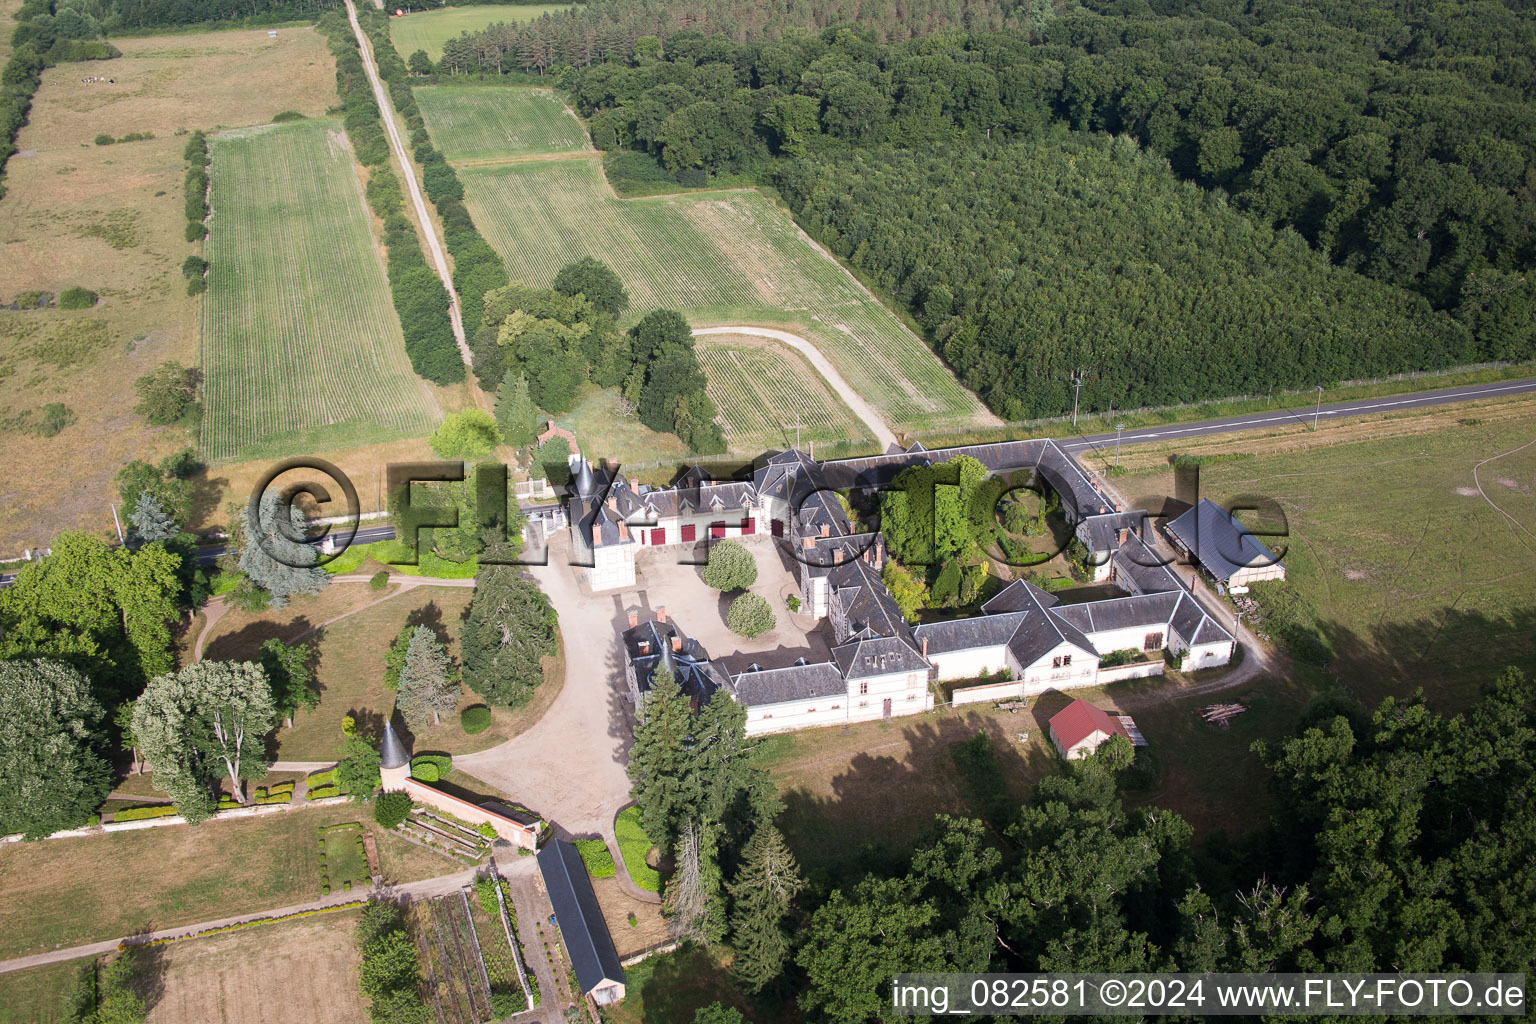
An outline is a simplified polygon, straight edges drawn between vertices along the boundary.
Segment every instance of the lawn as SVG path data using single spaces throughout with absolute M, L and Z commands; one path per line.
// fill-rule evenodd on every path
M 875 441 L 863 436 L 870 432 L 800 354 L 771 340 L 746 336 L 709 336 L 699 339 L 697 352 L 708 381 L 707 391 L 720 410 L 720 417 L 730 451 L 747 454 L 813 441 L 865 441 L 877 448 Z
M 551 89 L 528 87 L 483 86 L 473 87 L 439 86 L 416 89 L 414 92 L 434 142 L 450 162 L 487 161 L 534 155 L 591 150 L 584 127 Z
M 180 266 L 199 247 L 183 240 L 184 131 L 264 122 L 286 108 L 317 116 L 335 102 L 333 61 L 313 28 L 293 26 L 271 41 L 263 30 L 112 39 L 124 55 L 93 70 L 114 80 L 82 85 L 83 64 L 62 64 L 46 70 L 5 175 L 8 193 L 0 208 L 0 300 L 7 304 L 25 291 L 59 292 L 76 284 L 100 293 L 100 304 L 89 310 L 0 311 L 0 456 L 7 468 L 4 500 L 0 502 L 0 555 L 11 557 L 47 541 L 63 529 L 111 530 L 112 476 L 132 458 L 156 459 L 197 440 L 183 427 L 152 427 L 131 411 L 137 401 L 132 382 L 166 360 L 197 364 L 197 300 L 187 296 Z M 15 416 L 35 415 L 47 403 L 66 404 L 77 420 L 53 438 L 12 427 Z M 96 134 L 153 133 L 147 141 L 95 146 Z
M 1289 581 L 1313 609 L 1336 655 L 1327 674 L 1371 707 L 1388 694 L 1404 695 L 1421 686 L 1440 710 L 1455 711 L 1470 701 L 1490 678 L 1508 663 L 1536 670 L 1536 603 L 1529 584 L 1536 569 L 1536 449 L 1536 403 L 1526 399 L 1455 407 L 1262 438 L 1237 437 L 1183 445 L 1188 453 L 1247 455 L 1201 466 L 1200 494 L 1222 503 L 1250 494 L 1275 500 L 1284 514 L 1290 536 L 1269 541 L 1286 563 Z M 1135 453 L 1135 474 L 1113 481 L 1132 500 L 1173 491 L 1167 448 Z
M 694 326 L 743 324 L 786 328 L 815 342 L 851 385 L 898 429 L 959 427 L 991 420 L 974 396 L 965 391 L 922 341 L 829 256 L 816 248 L 783 211 L 754 189 L 628 200 L 615 199 L 595 158 L 527 162 L 462 168 L 467 203 L 481 231 L 502 256 L 512 278 L 547 287 L 562 265 L 589 255 L 604 260 L 621 276 L 630 296 L 630 317 L 664 306 L 681 310 Z
M 699 1009 L 717 1002 L 740 1010 L 748 1019 L 756 1021 L 797 1019 L 792 1013 L 764 1015 L 762 1008 L 754 1008 L 736 987 L 731 979 L 729 966 L 707 950 L 691 944 L 681 949 L 650 957 L 626 970 L 626 997 L 620 1004 L 605 1009 L 605 1016 L 615 1024 L 674 1024 L 691 1021 Z
M 690 459 L 689 450 L 675 434 L 655 432 L 641 422 L 635 412 L 623 402 L 621 392 L 616 388 L 601 388 L 586 384 L 570 412 L 554 417 L 555 423 L 575 433 L 585 454 L 596 459 L 613 459 L 621 464 L 652 463 L 667 467 L 666 476 L 670 477 L 676 466 Z
M 482 5 L 413 12 L 403 17 L 390 18 L 390 37 L 402 58 L 408 59 L 416 50 L 425 50 L 434 62 L 441 58 L 443 43 L 465 32 L 472 32 L 499 22 L 513 24 L 532 20 L 546 13 L 571 9 L 569 4 L 521 4 L 517 5 Z
M 0 1024 L 53 1024 L 61 1020 L 61 1008 L 64 995 L 71 990 L 78 973 L 88 961 L 83 959 L 62 962 L 24 970 L 0 974 Z
M 352 888 L 366 890 L 370 881 L 366 855 L 359 847 L 364 828 L 359 824 L 354 827 L 335 828 L 318 833 L 324 845 L 325 865 L 322 878 L 332 892 L 345 890 L 349 881 Z
M 358 806 L 338 805 L 193 826 L 170 826 L 76 838 L 12 844 L 0 848 L 0 875 L 8 880 L 0 895 L 0 918 L 9 923 L 0 939 L 0 958 L 119 937 L 146 929 L 159 929 L 313 901 L 319 888 L 317 826 L 360 819 Z M 366 824 L 377 833 L 383 872 L 392 882 L 431 877 L 444 872 L 442 860 L 372 826 L 371 819 Z
M 337 120 L 318 120 L 224 133 L 212 138 L 211 235 L 204 249 L 210 266 L 208 291 L 201 304 L 201 353 L 205 384 L 201 453 L 212 461 L 283 455 L 426 434 L 441 417 L 434 396 L 411 368 L 348 143 Z
M 351 714 L 365 734 L 376 735 L 382 728 L 382 716 L 393 706 L 394 695 L 382 686 L 385 652 L 405 624 L 429 626 L 447 643 L 449 654 L 457 665 L 457 639 L 461 622 L 473 593 L 472 588 L 424 586 L 363 609 L 314 634 L 318 649 L 316 676 L 322 698 L 315 710 L 298 712 L 292 729 L 280 729 L 275 736 L 279 760 L 311 761 L 333 759 L 341 739 L 342 718 Z M 404 737 L 413 750 L 460 754 L 486 749 L 521 733 L 538 720 L 563 687 L 564 669 L 559 659 L 547 659 L 545 681 L 529 704 L 514 710 L 493 706 L 491 727 L 473 737 L 464 733 L 457 714 L 444 716 L 442 724 Z M 484 701 L 472 690 L 463 687 L 460 709 Z M 372 594 L 366 584 L 335 584 L 331 589 L 346 587 Z

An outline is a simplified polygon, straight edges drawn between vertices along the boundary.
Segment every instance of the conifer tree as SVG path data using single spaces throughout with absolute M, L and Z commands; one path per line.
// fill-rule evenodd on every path
M 414 728 L 441 724 L 441 715 L 457 709 L 459 694 L 458 684 L 451 676 L 448 656 L 430 628 L 418 625 L 412 632 L 404 663 L 400 673 L 397 705 L 408 723 Z
M 728 888 L 731 898 L 730 925 L 736 952 L 734 971 L 743 984 L 754 993 L 761 991 L 780 977 L 791 955 L 792 945 L 786 926 L 796 898 L 805 884 L 793 855 L 779 830 L 769 823 L 761 823 L 744 849 L 741 864 Z
M 531 397 L 526 377 L 515 369 L 507 371 L 499 387 L 495 410 L 496 421 L 503 435 L 505 443 L 514 447 L 525 447 L 533 444 L 538 435 L 539 413 Z
M 629 769 L 632 785 L 631 793 L 640 808 L 642 824 L 652 843 L 662 851 L 671 850 L 682 826 L 681 818 L 687 805 L 689 754 L 686 743 L 692 728 L 690 701 L 680 690 L 670 667 L 659 664 L 652 676 L 650 689 L 644 696 L 635 727 Z
M 318 554 L 314 548 L 302 541 L 306 518 L 297 504 L 289 505 L 289 523 L 279 524 L 279 505 L 276 493 L 268 492 L 259 503 L 258 522 L 252 522 L 249 505 L 241 511 L 245 542 L 239 556 L 239 568 L 252 583 L 271 594 L 271 607 L 283 607 L 292 594 L 316 594 L 328 585 L 330 576 L 317 566 Z
M 177 526 L 156 499 L 148 490 L 140 491 L 135 509 L 129 514 L 130 526 L 130 543 L 135 547 L 152 542 L 169 540 L 177 535 L 179 531 Z

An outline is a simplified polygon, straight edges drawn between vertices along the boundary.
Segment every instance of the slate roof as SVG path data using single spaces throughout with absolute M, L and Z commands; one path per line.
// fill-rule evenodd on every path
M 853 679 L 895 673 L 926 671 L 928 662 L 904 639 L 890 636 L 872 636 L 865 633 L 832 649 L 832 654 L 844 678 Z
M 1192 596 L 1185 594 L 1170 622 L 1171 628 L 1190 645 L 1234 640 L 1233 635 L 1209 615 Z
M 397 733 L 393 730 L 390 718 L 386 717 L 384 734 L 381 745 L 381 756 L 380 767 L 387 769 L 400 768 L 409 762 L 409 757 Z
M 1170 591 L 1183 591 L 1185 587 L 1167 564 L 1162 564 L 1162 557 L 1150 548 L 1137 534 L 1133 533 L 1111 558 L 1111 565 L 1117 584 L 1133 593 L 1152 593 Z
M 1161 592 L 1141 595 L 1132 595 L 1074 605 L 1061 605 L 1052 609 L 1052 613 L 1059 619 L 1069 622 L 1086 634 L 1122 629 L 1157 626 L 1166 628 L 1183 596 L 1180 592 Z
M 738 701 L 749 707 L 844 694 L 847 687 L 837 666 L 829 661 L 772 669 L 750 670 L 734 676 L 733 681 Z
M 605 981 L 624 982 L 624 972 L 580 854 L 572 844 L 552 838 L 536 856 L 561 934 L 582 992 L 587 994 Z
M 634 665 L 637 687 L 642 695 L 650 691 L 652 678 L 659 665 L 665 663 L 670 667 L 682 692 L 700 705 L 706 704 L 719 687 L 727 683 L 726 673 L 711 661 L 708 654 L 696 639 L 683 635 L 673 622 L 662 623 L 652 620 L 625 630 L 621 636 L 628 660 Z M 674 637 L 680 638 L 680 649 L 674 651 L 672 644 Z
M 845 632 L 840 641 L 868 630 L 872 635 L 910 639 L 911 630 L 895 601 L 875 571 L 865 561 L 857 560 L 833 568 L 828 576 L 832 599 L 839 603 Z
M 1147 517 L 1146 511 L 1138 510 L 1097 515 L 1085 518 L 1079 522 L 1076 533 L 1090 552 L 1115 551 L 1119 546 L 1119 532 L 1122 528 L 1139 534 Z
M 1097 657 L 1098 651 L 1076 624 L 1055 614 L 1061 604 L 1059 599 L 1027 581 L 1016 580 L 983 606 L 983 611 L 991 614 L 993 605 L 1006 596 L 1006 604 L 1018 606 L 1000 609 L 1026 612 L 1026 618 L 1009 642 L 1010 649 L 1021 667 L 1029 667 L 1064 642 Z
M 977 648 L 1002 646 L 1010 641 L 1030 613 L 1023 611 L 1016 611 L 922 624 L 914 628 L 914 636 L 921 650 L 926 642 L 926 652 L 930 656 Z
M 1049 720 L 1049 728 L 1064 748 L 1069 750 L 1098 730 L 1111 736 L 1115 735 L 1130 736 L 1118 718 L 1078 698 Z
M 1208 499 L 1203 500 L 1168 524 L 1166 529 L 1218 582 L 1225 582 L 1241 569 L 1274 565 L 1279 562 L 1278 558 L 1256 538 L 1245 531 L 1234 515 Z

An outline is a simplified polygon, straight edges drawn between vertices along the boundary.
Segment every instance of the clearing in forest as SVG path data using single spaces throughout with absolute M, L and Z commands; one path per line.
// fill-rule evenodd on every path
M 697 340 L 698 357 L 708 380 L 708 393 L 720 410 L 720 418 L 731 452 L 753 452 L 811 441 L 875 441 L 866 437 L 869 432 L 801 355 L 776 342 L 744 336 L 708 336 Z
M 414 90 L 434 143 L 450 162 L 499 160 L 534 155 L 591 150 L 584 128 L 552 90 L 533 87 L 470 87 L 440 86 Z
M 474 32 L 496 23 L 515 24 L 533 20 L 545 14 L 571 9 L 569 4 L 496 4 L 445 8 L 423 11 L 413 11 L 405 16 L 390 18 L 391 39 L 402 58 L 408 59 L 416 50 L 425 50 L 434 62 L 441 58 L 444 43 L 466 32 Z
M 430 432 L 441 416 L 432 395 L 411 368 L 347 142 L 338 121 L 324 120 L 226 133 L 212 139 L 211 234 L 206 247 L 210 282 L 200 310 L 201 358 L 205 381 L 201 449 L 207 460 L 253 458 L 418 436 Z
M 787 215 L 754 189 L 625 200 L 616 199 L 604 180 L 599 161 L 574 159 L 463 168 L 466 200 L 481 231 L 502 256 L 511 277 L 546 288 L 562 265 L 588 255 L 604 260 L 621 276 L 629 293 L 631 318 L 662 306 L 680 310 L 694 326 L 731 325 L 774 326 L 800 334 L 816 345 L 856 390 L 898 430 L 959 428 L 993 420 L 973 394 L 965 390 L 931 350 L 834 260 L 812 244 Z

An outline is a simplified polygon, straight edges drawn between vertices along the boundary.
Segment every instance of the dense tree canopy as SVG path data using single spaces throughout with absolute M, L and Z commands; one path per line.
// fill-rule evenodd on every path
M 483 566 L 476 578 L 476 588 L 460 638 L 463 682 L 491 703 L 517 707 L 527 702 L 543 679 L 542 658 L 556 654 L 558 641 L 555 632 L 557 617 L 546 596 L 520 568 L 508 565 Z
M 0 835 L 21 833 L 31 840 L 86 823 L 101 805 L 112 785 L 112 769 L 105 755 L 110 751 L 104 727 L 105 709 L 92 693 L 89 682 L 76 668 L 57 661 L 19 660 L 0 662 Z

